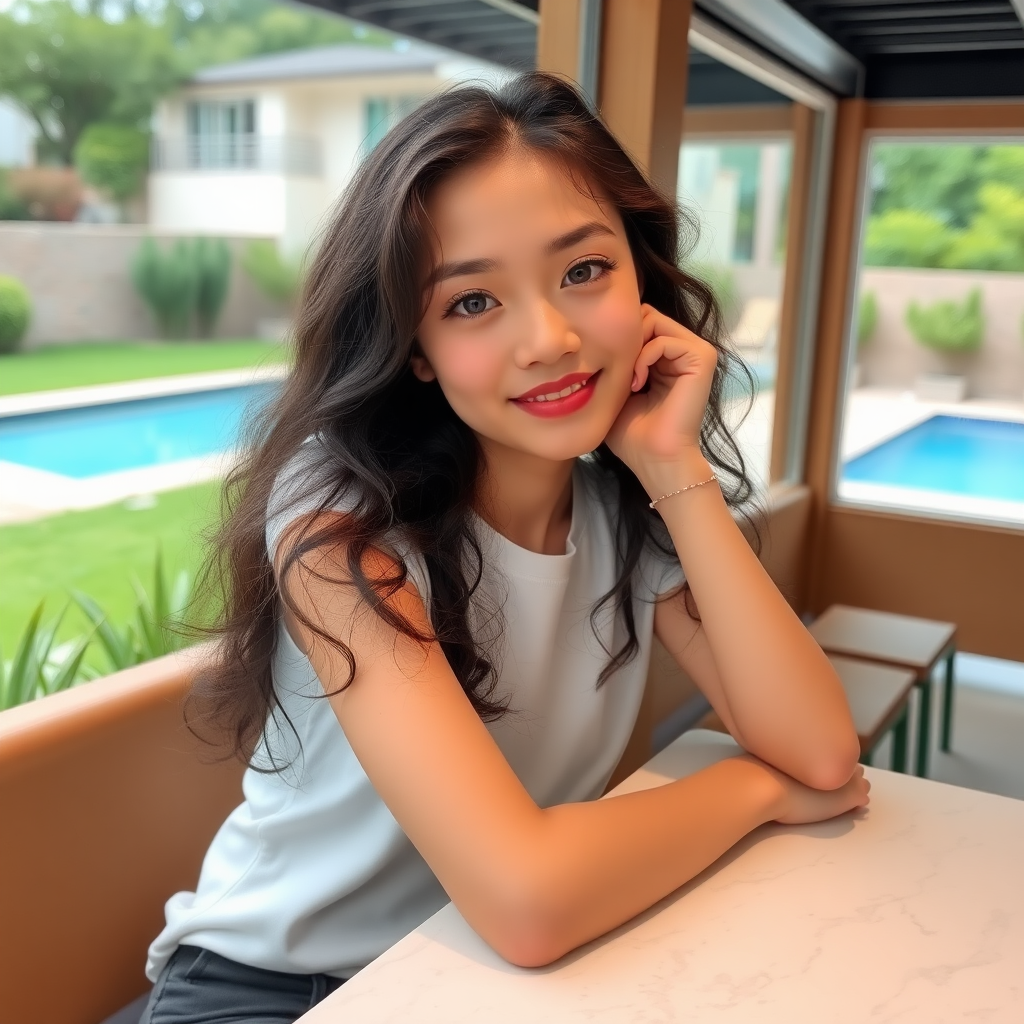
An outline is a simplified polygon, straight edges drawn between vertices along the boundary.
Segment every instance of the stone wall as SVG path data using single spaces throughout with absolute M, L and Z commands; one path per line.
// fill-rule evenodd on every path
M 108 339 L 153 339 L 158 331 L 150 313 L 135 291 L 129 276 L 129 262 L 145 236 L 153 234 L 162 242 L 169 238 L 142 225 L 102 225 L 67 223 L 4 222 L 0 224 L 0 273 L 16 277 L 26 285 L 33 302 L 33 319 L 23 346 L 29 348 L 45 344 Z M 229 292 L 215 331 L 217 338 L 255 337 L 260 320 L 281 317 L 285 310 L 262 295 L 238 265 L 238 257 L 248 239 L 227 239 L 234 255 Z
M 1024 317 L 1024 274 L 920 269 L 895 269 L 866 268 L 861 271 L 860 293 L 874 292 L 878 303 L 878 322 L 873 336 L 857 354 L 862 370 L 862 385 L 887 388 L 912 389 L 916 377 L 924 373 L 950 373 L 966 376 L 968 398 L 1021 400 L 1024 389 L 1024 337 L 1021 330 Z M 974 287 L 981 287 L 986 328 L 980 351 L 967 355 L 943 356 L 918 343 L 905 324 L 905 312 L 912 299 L 926 305 L 942 299 L 962 301 Z

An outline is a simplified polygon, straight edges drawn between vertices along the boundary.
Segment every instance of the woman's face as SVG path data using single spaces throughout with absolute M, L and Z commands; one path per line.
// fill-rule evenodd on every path
M 568 460 L 596 448 L 603 441 L 629 395 L 634 363 L 642 345 L 642 318 L 637 276 L 622 221 L 613 205 L 584 196 L 561 169 L 544 158 L 518 149 L 506 156 L 458 172 L 445 179 L 432 194 L 428 208 L 439 242 L 432 275 L 427 285 L 428 305 L 418 331 L 419 352 L 413 358 L 413 371 L 421 381 L 437 380 L 452 408 L 493 454 L 498 446 L 553 460 Z

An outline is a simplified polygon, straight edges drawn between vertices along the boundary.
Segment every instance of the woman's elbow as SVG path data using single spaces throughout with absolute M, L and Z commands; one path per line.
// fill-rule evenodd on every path
M 541 929 L 512 934 L 504 934 L 489 943 L 502 958 L 516 966 L 526 968 L 545 967 L 561 958 L 569 951 L 554 935 Z
M 847 783 L 853 775 L 860 757 L 860 744 L 856 733 L 851 729 L 848 734 L 836 738 L 811 758 L 805 769 L 804 776 L 800 781 L 815 789 L 826 791 L 839 789 Z
M 520 967 L 539 967 L 546 966 L 568 953 L 575 945 L 568 937 L 569 930 L 565 925 L 569 917 L 559 898 L 553 895 L 549 886 L 542 884 L 515 885 L 506 878 L 500 886 L 501 896 L 471 923 L 485 941 L 506 961 Z

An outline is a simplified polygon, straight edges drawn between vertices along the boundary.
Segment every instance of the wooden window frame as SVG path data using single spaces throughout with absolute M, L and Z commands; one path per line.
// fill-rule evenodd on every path
M 883 137 L 962 138 L 1024 135 L 1024 101 L 893 103 L 854 99 L 840 102 L 827 225 L 829 243 L 823 271 L 805 477 L 815 498 L 806 581 L 807 611 L 819 612 L 834 602 L 957 622 L 962 650 L 1024 662 L 1024 632 L 1021 628 L 1021 582 L 1024 578 L 1024 530 L 981 520 L 932 515 L 910 510 L 874 508 L 842 501 L 835 495 L 841 420 L 850 350 L 853 293 L 859 267 L 867 154 L 870 141 Z

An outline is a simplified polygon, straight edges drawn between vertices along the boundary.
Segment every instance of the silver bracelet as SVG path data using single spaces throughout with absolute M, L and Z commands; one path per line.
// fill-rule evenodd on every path
M 657 503 L 666 499 L 680 494 L 686 491 L 706 485 L 718 480 L 716 475 L 713 471 L 710 477 L 701 481 L 687 485 L 680 489 L 663 495 L 655 499 L 649 503 L 649 508 L 654 509 Z

